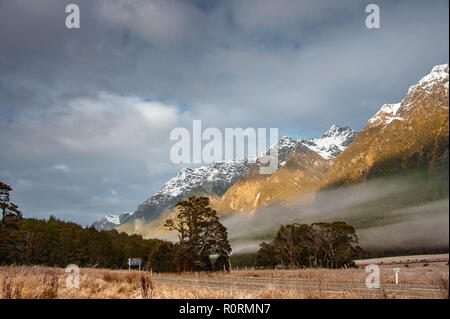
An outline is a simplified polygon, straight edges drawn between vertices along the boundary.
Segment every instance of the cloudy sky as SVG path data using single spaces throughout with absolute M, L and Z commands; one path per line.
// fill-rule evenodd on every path
M 278 127 L 281 135 L 310 138 L 319 136 L 333 124 L 347 125 L 356 130 L 362 129 L 369 118 L 385 103 L 399 102 L 410 87 L 437 64 L 448 63 L 448 0 L 418 1 L 377 1 L 381 11 L 381 29 L 367 29 L 365 8 L 370 2 L 359 1 L 241 0 L 218 1 L 210 0 L 77 0 L 0 0 L 0 179 L 14 187 L 12 199 L 23 211 L 26 217 L 47 217 L 51 214 L 86 225 L 107 213 L 134 211 L 138 205 L 161 187 L 180 168 L 169 161 L 170 131 L 176 127 L 192 127 L 192 119 L 201 119 L 204 127 Z M 68 3 L 78 3 L 81 13 L 81 29 L 67 29 L 65 8 Z

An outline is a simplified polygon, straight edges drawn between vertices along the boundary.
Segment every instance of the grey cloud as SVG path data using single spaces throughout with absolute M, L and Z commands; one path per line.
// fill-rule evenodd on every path
M 435 65 L 448 62 L 448 1 L 421 2 L 417 1 L 380 1 L 382 29 L 370 31 L 364 27 L 365 3 L 358 1 L 187 1 L 165 0 L 99 1 L 79 0 L 82 27 L 78 30 L 67 30 L 64 25 L 66 5 L 72 1 L 49 0 L 29 1 L 0 1 L 0 131 L 2 135 L 0 177 L 15 187 L 14 196 L 27 214 L 48 215 L 50 211 L 84 223 L 91 222 L 94 215 L 132 209 L 159 188 L 177 169 L 169 160 L 169 127 L 159 128 L 134 111 L 120 108 L 120 97 L 150 98 L 168 107 L 177 119 L 169 125 L 190 127 L 192 118 L 202 119 L 204 126 L 229 127 L 278 127 L 281 132 L 296 132 L 300 136 L 319 135 L 333 123 L 345 124 L 359 130 L 383 103 L 398 102 L 409 88 Z M 85 102 L 103 105 L 103 109 L 80 109 Z M 51 170 L 55 165 L 66 165 L 69 171 Z M 110 189 L 116 190 L 118 194 L 112 197 Z

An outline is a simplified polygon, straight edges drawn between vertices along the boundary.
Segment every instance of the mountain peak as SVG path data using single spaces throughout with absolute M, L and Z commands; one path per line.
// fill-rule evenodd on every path
M 432 68 L 431 72 L 422 78 L 418 83 L 421 87 L 425 88 L 429 88 L 431 87 L 436 83 L 442 82 L 443 81 L 447 82 L 447 88 L 448 88 L 449 66 L 449 64 L 443 64 L 441 65 L 437 65 Z
M 324 132 L 321 138 L 334 137 L 344 136 L 350 133 L 354 131 L 349 127 L 347 126 L 341 126 L 333 124 L 325 133 Z
M 243 175 L 246 173 L 250 165 L 248 159 L 240 159 L 236 160 L 227 160 L 213 163 L 208 166 L 203 166 L 195 168 L 182 168 L 177 175 L 164 184 L 160 191 L 154 194 L 148 199 L 139 205 L 132 219 L 144 218 L 147 222 L 160 216 L 165 211 L 172 209 L 178 202 L 191 195 L 197 194 L 207 194 L 215 196 L 220 196 Z
M 412 86 L 409 88 L 407 96 L 415 93 L 418 89 L 422 89 L 427 91 L 428 93 L 432 93 L 433 88 L 437 86 L 442 85 L 448 90 L 449 86 L 448 87 L 449 77 L 449 64 L 440 64 L 442 65 L 437 65 L 433 67 L 430 73 L 421 78 L 421 79 L 417 84 Z
M 339 156 L 327 174 L 327 184 L 326 188 L 346 184 L 358 183 L 369 178 L 398 174 L 402 174 L 408 170 L 425 172 L 434 174 L 442 169 L 443 177 L 448 173 L 448 112 L 449 108 L 448 93 L 449 65 L 445 64 L 434 66 L 430 73 L 421 78 L 416 84 L 410 87 L 407 94 L 400 103 L 386 104 L 382 105 L 378 112 L 369 120 L 367 125 L 359 134 L 355 144 L 344 152 L 343 156 Z
M 449 64 L 441 64 L 443 65 L 438 65 L 432 68 L 431 72 L 423 77 L 418 83 L 410 87 L 406 96 L 400 103 L 384 104 L 374 116 L 368 121 L 368 126 L 373 127 L 380 126 L 384 128 L 395 120 L 399 121 L 403 121 L 405 116 L 407 117 L 410 110 L 419 107 L 424 103 L 417 103 L 416 97 L 421 95 L 423 100 L 423 93 L 427 96 L 438 93 L 434 91 L 448 90 L 449 72 Z
M 346 126 L 341 126 L 333 124 L 319 139 L 313 139 L 308 141 L 304 139 L 297 140 L 309 148 L 317 153 L 326 160 L 331 161 L 339 154 L 347 148 L 354 140 L 356 136 L 357 132 L 353 131 L 350 127 Z
M 117 225 L 120 224 L 120 219 L 118 215 L 106 215 L 104 218 L 109 222 L 110 222 Z
M 103 230 L 110 230 L 121 224 L 127 220 L 133 213 L 131 212 L 123 212 L 123 213 L 119 215 L 111 214 L 106 215 L 92 224 L 93 227 L 100 231 Z
M 287 136 L 283 136 L 279 139 L 279 143 L 280 141 L 284 141 L 288 140 L 289 141 L 294 139 L 292 138 Z
M 279 149 L 282 148 L 286 148 L 295 147 L 295 146 L 297 142 L 296 140 L 290 137 L 284 136 L 280 138 L 276 145 Z

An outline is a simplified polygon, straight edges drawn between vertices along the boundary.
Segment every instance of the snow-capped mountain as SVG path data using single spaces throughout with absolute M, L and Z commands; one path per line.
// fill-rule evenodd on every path
M 354 140 L 357 134 L 357 133 L 350 128 L 346 126 L 342 126 L 332 125 L 320 138 L 316 138 L 311 140 L 300 139 L 298 140 L 309 148 L 317 153 L 325 159 L 331 161 L 338 155 L 346 149 Z
M 96 229 L 100 231 L 103 230 L 111 230 L 116 227 L 125 222 L 129 217 L 133 215 L 133 213 L 129 212 L 125 212 L 119 215 L 107 215 L 96 221 L 91 225 Z
M 246 173 L 251 164 L 246 158 L 239 160 L 228 160 L 221 162 L 214 163 L 209 166 L 204 166 L 196 168 L 184 168 L 174 177 L 167 182 L 161 189 L 161 190 L 153 195 L 147 200 L 139 205 L 132 219 L 144 219 L 148 221 L 155 219 L 165 211 L 169 211 L 181 200 L 189 196 L 196 194 L 210 195 L 219 197 L 243 175 Z
M 220 212 L 227 212 L 252 211 L 261 206 L 270 205 L 276 202 L 285 202 L 298 199 L 301 194 L 314 192 L 320 185 L 321 180 L 334 158 L 351 144 L 357 133 L 347 127 L 333 126 L 323 134 L 321 138 L 309 140 L 303 139 L 297 140 L 284 136 L 268 150 L 267 155 L 272 150 L 278 150 L 278 157 L 279 169 L 272 174 L 259 174 L 259 162 L 250 168 L 246 174 L 227 191 L 215 205 L 216 210 Z
M 154 220 L 163 214 L 172 210 L 178 202 L 192 195 L 206 195 L 217 198 L 221 197 L 226 191 L 245 175 L 250 176 L 259 172 L 258 168 L 260 164 L 258 158 L 265 154 L 269 155 L 272 150 L 276 150 L 278 154 L 278 159 L 279 167 L 282 167 L 290 156 L 296 152 L 302 147 L 306 146 L 327 160 L 331 160 L 338 154 L 344 150 L 353 140 L 356 133 L 347 127 L 341 127 L 334 125 L 320 138 L 308 141 L 303 139 L 298 140 L 285 136 L 281 138 L 264 153 L 256 157 L 251 161 L 246 159 L 230 160 L 214 163 L 208 166 L 203 166 L 195 168 L 184 168 L 174 177 L 169 180 L 161 189 L 161 190 L 139 205 L 133 216 L 124 222 L 130 222 L 138 219 L 148 222 Z
M 247 160 L 229 160 L 221 162 L 214 163 L 209 166 L 204 166 L 196 168 L 184 168 L 173 178 L 168 181 L 156 195 L 159 195 L 167 197 L 175 197 L 192 191 L 197 188 L 202 187 L 209 189 L 214 192 L 220 193 L 221 186 L 225 186 L 233 182 L 234 178 L 241 176 L 247 170 L 249 165 Z
M 419 84 L 414 85 L 409 88 L 408 95 L 413 94 L 416 90 L 421 89 L 425 90 L 428 94 L 433 94 L 435 87 L 441 85 L 448 90 L 449 88 L 449 64 L 443 64 L 441 65 L 437 65 L 432 68 L 431 72 L 423 77 L 418 83 Z
M 280 166 L 284 165 L 288 157 L 293 153 L 294 153 L 298 145 L 297 141 L 289 137 L 285 136 L 283 136 L 278 142 L 278 143 L 271 147 L 267 152 L 269 155 L 273 148 L 274 150 L 275 148 L 278 153 L 278 159 Z
M 379 177 L 406 171 L 410 169 L 432 172 L 441 172 L 442 178 L 448 182 L 448 156 L 449 120 L 448 116 L 449 106 L 448 98 L 449 78 L 449 64 L 434 66 L 430 73 L 424 76 L 417 84 L 410 87 L 404 99 L 399 103 L 382 105 L 378 112 L 370 119 L 364 129 L 358 133 L 358 139 L 337 158 L 327 175 L 327 187 L 334 187 L 364 181 L 370 178 Z
M 408 111 L 416 106 L 420 105 L 420 101 L 417 101 L 419 95 L 424 95 L 431 96 L 436 93 L 436 88 L 442 88 L 447 91 L 449 87 L 449 64 L 444 64 L 442 65 L 438 65 L 432 68 L 431 72 L 425 76 L 416 84 L 410 87 L 406 96 L 400 103 L 390 104 L 384 104 L 380 109 L 368 122 L 368 127 L 375 127 L 380 126 L 384 128 L 395 120 L 401 121 L 405 120 L 403 114 L 408 114 Z M 422 101 L 423 97 L 421 97 Z
M 401 103 L 383 105 L 362 131 L 357 133 L 348 127 L 333 125 L 320 138 L 296 140 L 285 136 L 263 153 L 256 157 L 256 161 L 236 160 L 223 162 L 196 168 L 184 168 L 163 186 L 161 190 L 139 206 L 134 215 L 117 229 L 132 233 L 155 234 L 163 228 L 163 221 L 172 211 L 177 202 L 191 195 L 207 195 L 213 198 L 212 207 L 220 213 L 229 212 L 256 212 L 258 208 L 310 199 L 318 192 L 324 189 L 364 181 L 369 178 L 391 174 L 422 165 L 437 170 L 446 166 L 448 175 L 448 64 L 434 67 L 432 72 L 410 88 L 406 97 Z M 277 149 L 279 168 L 274 174 L 259 175 L 259 157 L 270 153 L 270 149 Z
M 287 136 L 283 136 L 277 143 L 270 147 L 266 154 L 270 154 L 270 151 L 275 149 L 278 153 L 279 167 L 284 166 L 289 156 L 298 151 L 299 144 L 305 145 L 310 149 L 318 154 L 326 160 L 331 161 L 348 147 L 354 140 L 357 134 L 358 133 L 347 126 L 332 125 L 320 138 L 316 138 L 309 140 L 302 138 L 296 140 Z
M 267 151 L 262 153 L 258 156 L 253 157 L 253 161 L 258 165 L 255 166 L 260 167 L 258 166 L 262 165 L 259 160 L 263 156 L 273 154 L 276 152 L 278 157 L 278 168 L 285 164 L 288 157 L 295 152 L 296 149 L 298 148 L 299 142 L 290 137 L 284 136 L 279 139 L 277 143 L 273 144 Z

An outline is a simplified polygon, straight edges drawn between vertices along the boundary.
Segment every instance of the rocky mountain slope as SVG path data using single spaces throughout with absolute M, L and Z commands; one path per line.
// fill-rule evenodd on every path
M 259 174 L 259 168 L 258 163 L 251 167 L 247 173 L 223 195 L 214 207 L 220 212 L 237 212 L 242 211 L 251 212 L 260 207 L 280 203 L 290 202 L 310 198 L 321 185 L 322 179 L 330 166 L 330 162 L 349 145 L 352 143 L 357 133 L 349 128 L 334 125 L 320 138 L 309 140 L 303 139 L 295 140 L 284 136 L 274 147 L 278 147 L 279 159 L 279 168 L 274 174 L 268 175 Z
M 278 169 L 274 174 L 268 175 L 261 175 L 256 165 L 249 170 L 241 179 L 230 188 L 214 206 L 215 209 L 220 212 L 252 212 L 262 206 L 266 206 L 277 203 L 290 201 L 298 199 L 302 195 L 312 194 L 320 184 L 321 178 L 327 171 L 329 167 L 329 162 L 300 142 L 291 140 L 296 144 L 285 157 L 279 159 L 280 164 Z
M 177 175 L 171 179 L 162 187 L 160 191 L 151 196 L 148 200 L 140 204 L 131 218 L 127 220 L 125 225 L 120 229 L 130 231 L 133 229 L 139 228 L 142 223 L 148 223 L 162 215 L 169 212 L 175 207 L 176 203 L 192 195 L 205 195 L 214 198 L 218 198 L 243 175 L 247 172 L 251 164 L 245 159 L 240 160 L 229 160 L 213 164 L 196 168 L 183 168 Z
M 383 105 L 379 111 L 370 119 L 364 129 L 357 136 L 354 142 L 336 158 L 332 167 L 326 177 L 325 188 L 351 184 L 363 181 L 369 178 L 389 175 L 413 169 L 426 169 L 430 171 L 442 169 L 446 172 L 448 180 L 449 106 L 448 95 L 449 65 L 445 64 L 434 67 L 431 72 L 420 80 L 417 84 L 410 87 L 406 96 L 400 103 Z
M 209 196 L 215 207 L 217 202 L 226 191 L 238 181 L 269 178 L 270 175 L 259 175 L 259 168 L 261 164 L 257 158 L 254 164 L 245 159 L 241 160 L 230 160 L 196 168 L 184 168 L 173 178 L 166 183 L 159 192 L 152 196 L 138 207 L 132 218 L 128 219 L 125 223 L 121 223 L 118 229 L 129 232 L 143 231 L 147 228 L 160 228 L 164 220 L 171 212 L 177 202 L 191 195 L 198 194 Z M 333 125 L 321 138 L 308 141 L 304 139 L 297 140 L 287 137 L 282 137 L 276 144 L 271 146 L 265 154 L 270 154 L 271 150 L 276 149 L 278 153 L 278 167 L 282 167 L 289 163 L 289 165 L 278 174 L 289 171 L 293 185 L 298 184 L 301 177 L 292 173 L 292 166 L 307 165 L 298 163 L 306 161 L 300 157 L 289 162 L 290 156 L 295 153 L 314 154 L 316 165 L 311 164 L 312 168 L 317 166 L 324 167 L 328 166 L 327 160 L 331 159 L 353 141 L 356 132 L 347 127 L 341 127 Z M 261 204 L 278 196 L 271 197 L 269 188 L 266 187 L 261 198 Z M 316 153 L 315 148 L 320 151 L 323 158 Z M 288 185 L 294 194 L 296 188 Z M 310 192 L 312 187 L 305 187 Z M 276 176 L 270 180 L 278 180 Z M 253 197 L 252 202 L 256 201 Z
M 440 65 L 433 68 L 431 72 L 410 88 L 404 100 L 396 104 L 386 104 L 370 119 L 364 129 L 357 134 L 348 128 L 333 126 L 319 139 L 308 141 L 301 139 L 290 149 L 296 149 L 287 155 L 286 165 L 270 176 L 260 175 L 252 168 L 222 196 L 216 205 L 216 209 L 221 212 L 253 212 L 259 208 L 276 204 L 283 204 L 300 200 L 310 200 L 317 191 L 334 187 L 362 182 L 369 178 L 386 176 L 408 171 L 425 169 L 430 171 L 437 170 L 442 171 L 442 183 L 448 182 L 448 65 Z M 305 146 L 314 152 L 308 152 L 300 146 Z M 323 159 L 317 158 L 318 153 Z M 327 164 L 323 160 L 328 160 Z
M 355 141 L 350 145 L 331 162 L 330 166 L 301 179 L 305 184 L 295 190 L 296 195 L 308 187 L 315 188 L 307 197 L 309 201 L 292 204 L 288 184 L 293 185 L 290 171 L 277 178 L 280 182 L 273 179 L 289 166 L 289 161 L 273 175 L 265 186 L 270 188 L 269 194 L 280 196 L 281 200 L 269 202 L 268 204 L 277 204 L 267 209 L 262 205 L 251 208 L 251 199 L 261 201 L 264 187 L 260 185 L 256 194 L 249 188 L 232 194 L 238 196 L 251 191 L 247 202 L 241 200 L 244 214 L 232 214 L 223 217 L 223 223 L 228 227 L 234 251 L 256 248 L 261 241 L 273 238 L 278 224 L 296 221 L 310 223 L 320 221 L 343 220 L 355 226 L 363 247 L 382 254 L 448 250 L 449 145 L 448 80 L 449 65 L 445 64 L 434 67 L 431 72 L 410 88 L 401 103 L 383 105 L 356 137 Z M 225 206 L 233 201 L 236 197 L 230 196 L 224 205 L 227 210 L 242 211 L 233 204 L 233 208 Z M 240 180 L 223 196 L 222 201 L 235 188 L 240 185 Z M 316 185 L 312 176 L 316 176 L 319 181 Z

